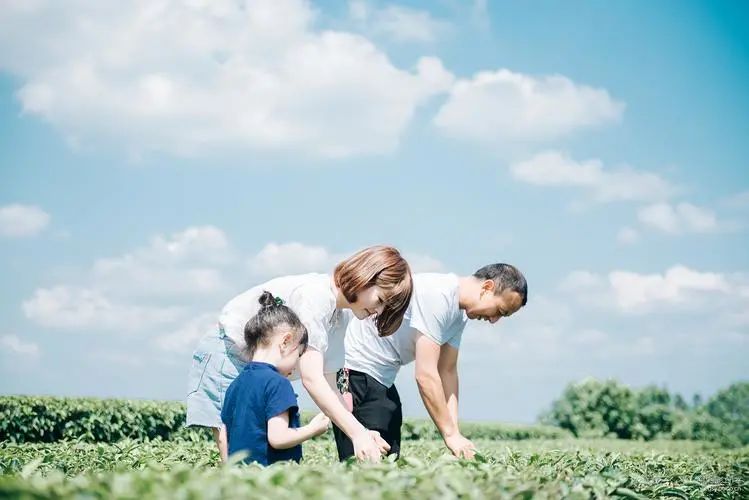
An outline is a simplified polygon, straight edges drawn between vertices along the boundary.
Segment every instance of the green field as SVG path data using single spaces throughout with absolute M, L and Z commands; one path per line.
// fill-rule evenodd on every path
M 220 465 L 216 448 L 206 432 L 184 429 L 184 404 L 171 402 L 0 396 L 0 498 L 162 499 L 285 498 L 423 499 L 428 498 L 726 498 L 749 498 L 749 446 L 729 448 L 707 441 L 592 439 L 576 438 L 567 430 L 549 426 L 490 423 L 466 423 L 461 429 L 477 446 L 480 453 L 474 462 L 451 458 L 430 421 L 407 419 L 403 426 L 402 460 L 378 464 L 338 463 L 331 433 L 305 443 L 302 464 L 278 464 L 265 468 L 255 465 Z
M 659 441 L 645 443 L 616 440 L 584 440 L 580 439 L 511 441 L 481 440 L 475 442 L 482 453 L 477 461 L 455 460 L 445 454 L 445 448 L 439 440 L 404 441 L 403 458 L 399 462 L 368 465 L 334 463 L 334 443 L 327 438 L 305 444 L 305 458 L 302 464 L 278 464 L 267 468 L 239 465 L 221 467 L 212 443 L 206 442 L 143 442 L 130 440 L 109 444 L 73 442 L 12 444 L 0 443 L 0 497 L 35 498 L 377 498 L 607 498 L 745 498 L 749 497 L 749 448 L 726 450 L 707 443 Z

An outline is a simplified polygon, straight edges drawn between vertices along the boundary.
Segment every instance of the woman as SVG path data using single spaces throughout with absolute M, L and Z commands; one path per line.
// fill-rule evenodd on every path
M 300 317 L 308 332 L 308 348 L 299 361 L 299 371 L 304 387 L 318 406 L 353 442 L 356 457 L 360 459 L 376 460 L 390 447 L 378 434 L 363 427 L 343 405 L 338 392 L 334 391 L 335 373 L 344 365 L 344 339 L 347 309 L 360 320 L 374 315 L 380 336 L 391 335 L 398 327 L 408 306 L 412 290 L 411 274 L 408 264 L 395 247 L 373 246 L 360 251 L 337 265 L 332 276 L 325 274 L 309 274 L 277 278 L 252 288 L 230 301 L 222 310 L 216 331 L 209 332 L 200 342 L 193 356 L 187 400 L 187 424 L 212 427 L 222 457 L 227 446 L 219 430 L 221 426 L 220 414 L 226 389 L 248 361 L 244 339 L 244 329 L 248 320 L 257 313 L 259 296 L 266 290 L 282 300 Z

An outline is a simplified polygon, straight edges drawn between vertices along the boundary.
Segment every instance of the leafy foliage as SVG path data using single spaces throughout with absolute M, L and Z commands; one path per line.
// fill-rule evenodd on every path
M 581 498 L 742 498 L 749 494 L 749 449 L 729 450 L 697 443 L 654 442 L 646 444 L 634 442 L 605 440 L 501 441 L 476 441 L 481 454 L 476 461 L 456 460 L 446 455 L 446 449 L 440 441 L 419 440 L 404 442 L 402 460 L 376 465 L 334 462 L 334 443 L 328 438 L 305 444 L 305 458 L 302 464 L 277 464 L 267 468 L 251 465 L 219 466 L 215 447 L 209 442 L 149 442 L 125 441 L 115 444 L 97 444 L 64 442 L 49 444 L 0 444 L 0 497 L 33 498 L 300 498 Z
M 691 439 L 716 441 L 729 446 L 740 446 L 749 443 L 749 383 L 737 383 L 720 392 L 703 405 L 698 397 L 694 399 L 697 406 L 690 408 L 680 396 L 670 394 L 666 389 L 650 386 L 636 391 L 614 380 L 601 381 L 593 379 L 588 379 L 581 382 L 570 384 L 559 399 L 553 403 L 550 411 L 542 417 L 542 421 L 567 429 L 579 437 L 615 437 L 629 439 L 650 440 L 660 438 Z
M 136 401 L 131 400 L 10 396 L 0 396 L 0 441 L 10 441 L 18 443 L 53 442 L 65 439 L 88 442 L 111 443 L 124 439 L 205 441 L 213 439 L 209 430 L 196 428 L 185 428 L 185 406 L 179 402 Z M 466 423 L 461 425 L 463 433 L 471 439 L 512 439 L 561 438 L 571 435 L 568 431 L 555 427 L 536 425 L 517 425 L 493 423 Z M 440 439 L 438 432 L 431 420 L 417 419 L 406 419 L 403 428 L 403 440 Z M 309 419 L 311 414 L 304 413 L 303 420 Z

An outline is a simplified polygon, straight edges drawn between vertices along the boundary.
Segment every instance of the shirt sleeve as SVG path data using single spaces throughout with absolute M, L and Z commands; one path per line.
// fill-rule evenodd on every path
M 269 382 L 266 395 L 266 421 L 292 408 L 297 409 L 297 399 L 291 384 L 287 379 L 279 375 Z
M 448 296 L 439 290 L 430 288 L 421 290 L 412 302 L 412 309 L 409 322 L 409 326 L 416 329 L 439 345 L 442 345 L 447 342 L 452 334 L 448 330 L 448 323 L 450 316 L 450 301 Z
M 462 312 L 454 323 L 450 330 L 448 344 L 456 349 L 459 349 L 462 338 L 462 335 L 466 325 L 466 322 L 463 318 Z
M 308 336 L 308 346 L 312 347 L 323 354 L 327 351 L 329 343 L 327 325 L 328 317 L 331 312 L 326 299 L 320 296 L 319 291 L 305 287 L 301 287 L 294 291 L 289 298 L 289 305 L 293 311 L 297 314 L 307 330 Z
M 233 409 L 234 405 L 234 398 L 233 396 L 234 392 L 234 388 L 230 386 L 226 393 L 226 397 L 222 406 L 221 411 L 221 421 L 228 427 L 230 427 L 232 422 Z

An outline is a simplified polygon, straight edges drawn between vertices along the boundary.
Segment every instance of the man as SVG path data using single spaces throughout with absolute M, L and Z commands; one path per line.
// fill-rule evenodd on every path
M 472 458 L 475 450 L 473 444 L 460 433 L 458 422 L 458 382 L 457 361 L 462 333 L 468 320 L 484 320 L 493 324 L 517 311 L 527 303 L 527 284 L 523 275 L 514 266 L 499 263 L 483 267 L 470 276 L 462 277 L 452 274 L 423 273 L 414 275 L 412 299 L 400 327 L 392 336 L 381 338 L 371 320 L 350 320 L 345 337 L 345 368 L 339 374 L 339 387 L 343 393 L 350 392 L 353 403 L 353 414 L 366 428 L 378 431 L 391 447 L 389 454 L 399 455 L 402 418 L 402 406 L 394 383 L 399 367 L 414 361 L 416 381 L 424 404 L 447 446 L 455 456 Z M 338 429 L 334 428 L 339 457 L 342 461 L 353 455 L 353 447 L 350 440 Z

